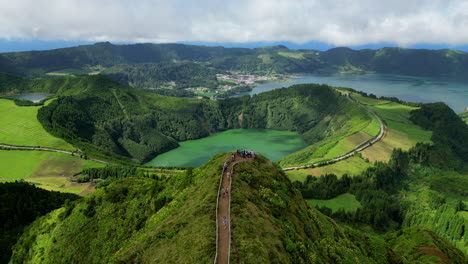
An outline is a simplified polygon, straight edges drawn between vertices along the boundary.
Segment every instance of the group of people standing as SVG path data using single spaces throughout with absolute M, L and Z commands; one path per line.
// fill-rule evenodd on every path
M 243 158 L 251 158 L 255 157 L 255 153 L 254 151 L 244 150 L 237 150 L 237 155 L 238 155 Z

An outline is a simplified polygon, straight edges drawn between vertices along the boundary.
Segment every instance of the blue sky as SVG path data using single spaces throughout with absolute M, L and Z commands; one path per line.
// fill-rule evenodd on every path
M 417 48 L 452 48 L 467 51 L 468 38 L 468 0 L 395 0 L 389 1 L 367 0 L 210 0 L 178 0 L 174 1 L 156 0 L 131 1 L 127 0 L 0 0 L 0 52 L 28 50 L 39 50 L 87 44 L 103 41 L 109 41 L 115 43 L 139 43 L 143 42 L 162 43 L 174 42 L 246 47 L 252 47 L 277 44 L 284 44 L 291 48 L 312 48 L 322 50 L 338 46 L 346 46 L 358 49 L 363 48 L 378 48 L 384 46 L 395 46 Z

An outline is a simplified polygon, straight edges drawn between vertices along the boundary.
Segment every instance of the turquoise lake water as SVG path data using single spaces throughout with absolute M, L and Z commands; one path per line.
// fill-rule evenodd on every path
M 179 147 L 168 152 L 161 154 L 146 164 L 148 166 L 199 166 L 203 164 L 216 154 L 223 152 L 235 151 L 238 149 L 243 149 L 252 150 L 261 154 L 274 161 L 276 161 L 307 146 L 301 135 L 294 132 L 282 131 L 263 129 L 234 129 L 215 134 L 205 138 L 181 142 Z
M 25 94 L 9 96 L 5 96 L 6 98 L 10 98 L 28 100 L 34 102 L 39 102 L 45 99 L 50 96 L 50 94 L 46 94 L 40 93 L 41 94 L 37 93 L 39 94 Z

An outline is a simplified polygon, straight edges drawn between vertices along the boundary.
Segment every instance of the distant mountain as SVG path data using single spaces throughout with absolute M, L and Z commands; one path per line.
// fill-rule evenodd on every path
M 26 76 L 37 77 L 44 77 L 46 73 L 58 71 L 73 71 L 86 74 L 92 72 L 96 72 L 96 67 L 107 68 L 121 64 L 155 63 L 177 61 L 188 61 L 195 62 L 222 70 L 231 70 L 249 73 L 357 73 L 370 72 L 425 76 L 448 76 L 464 78 L 468 77 L 468 53 L 448 49 L 440 50 L 390 48 L 354 50 L 347 48 L 335 48 L 325 51 L 303 49 L 297 50 L 291 50 L 282 45 L 250 49 L 246 48 L 232 48 L 199 46 L 179 44 L 142 44 L 114 45 L 108 42 L 74 47 L 43 51 L 0 53 L 0 71 Z
M 223 162 L 228 158 L 230 154 L 218 154 L 205 165 L 181 175 L 164 180 L 154 180 L 142 178 L 128 178 L 117 181 L 76 202 L 69 203 L 34 222 L 24 233 L 14 248 L 11 263 L 208 263 L 214 260 L 216 247 L 216 224 L 215 217 L 217 190 Z M 309 207 L 281 169 L 262 156 L 258 156 L 254 161 L 239 164 L 234 171 L 232 190 L 232 214 L 233 235 L 231 261 L 245 263 L 411 263 L 418 260 L 424 263 L 463 263 L 466 259 L 463 253 L 432 232 L 416 228 L 403 230 L 390 236 L 384 240 L 338 224 L 318 211 Z

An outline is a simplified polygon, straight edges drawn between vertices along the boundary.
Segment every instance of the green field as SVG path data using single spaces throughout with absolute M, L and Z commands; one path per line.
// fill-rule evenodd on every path
M 76 149 L 62 139 L 53 136 L 46 132 L 40 123 L 37 119 L 37 113 L 40 107 L 21 107 L 16 105 L 13 100 L 0 99 L 0 143 L 16 145 L 37 146 L 50 147 L 71 150 Z
M 334 199 L 325 200 L 309 199 L 307 200 L 310 205 L 314 207 L 324 207 L 324 206 L 329 208 L 334 212 L 338 211 L 338 210 L 342 209 L 347 212 L 354 212 L 359 208 L 361 207 L 361 204 L 358 202 L 353 194 L 346 193 L 333 198 Z
M 301 59 L 305 59 L 304 57 L 304 53 L 302 52 L 278 52 L 278 55 L 289 58 Z
M 399 148 L 406 150 L 412 147 L 418 142 L 431 143 L 430 139 L 432 135 L 432 131 L 427 131 L 412 123 L 409 119 L 411 111 L 418 108 L 400 104 L 393 102 L 387 102 L 389 103 L 382 104 L 378 103 L 374 105 L 368 105 L 386 124 L 388 128 L 387 133 L 382 140 L 363 151 L 362 150 L 362 155 L 372 161 L 388 161 L 394 148 Z
M 344 105 L 342 110 L 344 115 L 327 120 L 322 123 L 317 124 L 317 127 L 328 126 L 328 130 L 323 133 L 330 134 L 316 143 L 286 157 L 279 162 L 284 167 L 296 165 L 311 164 L 336 157 L 352 150 L 358 145 L 378 134 L 379 130 L 379 125 L 375 117 L 364 109 L 358 106 L 354 103 L 350 102 L 350 104 Z M 311 157 L 306 160 L 303 157 Z
M 362 172 L 373 164 L 367 162 L 359 156 L 354 156 L 336 163 L 325 166 L 315 168 L 292 170 L 286 172 L 291 181 L 299 181 L 303 182 L 309 174 L 317 177 L 326 174 L 334 174 L 340 177 L 345 174 L 352 175 L 356 175 Z
M 22 179 L 26 181 L 38 184 L 38 186 L 45 189 L 59 191 L 75 193 L 79 194 L 89 188 L 89 184 L 79 184 L 70 181 L 70 177 L 84 168 L 95 167 L 102 167 L 106 165 L 98 163 L 93 161 L 85 160 L 65 154 L 59 153 L 36 151 L 0 150 L 0 177 L 1 181 L 18 180 Z

